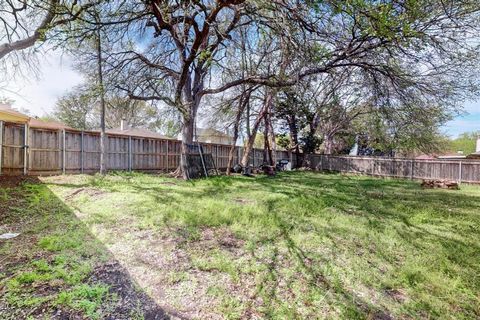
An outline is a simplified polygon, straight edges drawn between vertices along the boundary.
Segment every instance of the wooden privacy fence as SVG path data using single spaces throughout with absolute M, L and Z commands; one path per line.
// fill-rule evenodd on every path
M 0 174 L 20 174 L 47 175 L 63 173 L 92 173 L 100 170 L 100 132 L 95 132 L 30 128 L 25 125 L 4 122 L 0 122 Z M 173 139 L 160 139 L 147 137 L 107 134 L 106 139 L 106 170 L 128 170 L 168 172 L 177 168 L 180 161 L 181 141 Z M 226 169 L 230 149 L 229 145 L 201 143 L 206 153 L 211 153 L 218 169 Z M 263 149 L 253 149 L 249 160 L 255 167 L 263 163 Z M 234 164 L 238 163 L 243 151 L 243 147 L 236 147 L 234 154 Z M 276 151 L 276 159 L 288 159 L 288 151 Z
M 331 171 L 358 173 L 377 176 L 394 177 L 417 179 L 447 179 L 461 182 L 476 183 L 480 183 L 480 162 L 472 160 L 422 160 L 408 159 L 388 158 L 366 157 L 340 156 L 316 155 L 309 155 L 310 164 L 313 169 Z

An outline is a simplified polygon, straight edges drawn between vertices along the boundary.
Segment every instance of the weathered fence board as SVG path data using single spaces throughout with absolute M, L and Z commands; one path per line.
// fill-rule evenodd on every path
M 310 164 L 313 169 L 331 171 L 358 173 L 377 176 L 394 177 L 417 179 L 444 179 L 472 183 L 480 183 L 480 162 L 472 160 L 452 160 L 448 161 L 440 160 L 423 160 L 386 158 L 364 157 L 338 156 L 319 155 L 309 155 Z
M 24 160 L 25 156 L 24 149 L 25 133 L 24 126 L 10 123 L 4 123 L 3 128 L 2 143 L 2 174 L 19 174 L 23 173 L 25 161 Z

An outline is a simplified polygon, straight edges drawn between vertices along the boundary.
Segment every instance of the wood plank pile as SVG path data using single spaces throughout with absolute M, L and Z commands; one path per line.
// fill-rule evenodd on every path
M 459 186 L 458 182 L 449 180 L 423 180 L 421 184 L 422 188 L 431 189 L 437 188 L 444 189 L 449 189 L 458 190 Z

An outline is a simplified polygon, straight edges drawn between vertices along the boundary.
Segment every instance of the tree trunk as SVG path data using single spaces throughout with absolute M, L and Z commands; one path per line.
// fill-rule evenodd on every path
M 236 147 L 235 145 L 238 138 L 238 128 L 236 129 L 234 129 L 233 141 L 229 151 L 227 167 L 226 171 L 226 175 L 231 175 L 231 169 L 233 165 L 234 154 L 235 152 Z
M 97 63 L 98 81 L 100 97 L 101 118 L 100 121 L 101 134 L 100 135 L 100 174 L 104 175 L 106 172 L 106 164 L 105 166 L 106 158 L 106 149 L 105 142 L 106 138 L 105 125 L 105 93 L 103 81 L 102 58 L 102 52 L 101 39 L 100 28 L 97 31 Z
M 293 162 L 292 151 L 293 150 L 295 150 L 295 155 L 296 165 L 300 164 L 302 161 L 300 158 L 300 151 L 298 137 L 298 131 L 297 120 L 295 114 L 292 114 L 288 119 L 288 124 L 290 133 L 291 141 L 291 146 L 289 149 L 289 153 L 290 161 Z
M 203 87 L 203 75 L 201 67 L 197 67 L 194 71 L 193 78 L 193 84 L 192 82 L 191 75 L 188 75 L 183 86 L 183 101 L 178 101 L 179 105 L 176 109 L 182 110 L 182 107 L 186 107 L 187 113 L 183 113 L 182 136 L 182 140 L 180 164 L 176 175 L 180 176 L 184 179 L 188 179 L 186 157 L 187 152 L 188 154 L 188 149 L 187 145 L 190 145 L 194 143 L 195 131 L 195 125 L 198 108 L 202 97 L 199 93 Z
M 330 134 L 326 134 L 325 136 L 324 134 L 324 152 L 326 155 L 330 155 L 333 153 L 334 143 L 334 136 Z
M 188 145 L 193 144 L 194 130 L 194 120 L 193 116 L 183 117 L 182 133 L 181 156 L 179 169 L 177 169 L 177 175 L 182 177 L 184 179 L 188 179 L 187 170 L 186 155 L 188 152 Z
M 239 128 L 241 118 L 247 104 L 248 104 L 248 100 L 251 92 L 249 92 L 245 98 L 244 98 L 243 94 L 240 99 L 235 121 L 234 126 L 233 139 L 232 144 L 229 151 L 228 161 L 226 174 L 229 175 L 231 174 L 231 169 L 233 165 L 234 154 L 236 146 L 236 142 L 238 138 Z
M 269 127 L 269 130 L 271 138 L 269 153 L 270 159 L 270 165 L 273 166 L 275 165 L 276 157 L 276 146 L 275 135 L 273 126 L 272 119 L 270 111 L 267 116 L 268 120 L 267 123 Z
M 274 143 L 274 139 L 273 128 L 271 124 L 270 112 L 270 108 L 267 110 L 264 119 L 265 130 L 264 131 L 264 163 L 269 164 L 267 165 L 273 166 L 274 164 L 273 154 L 272 149 Z M 271 135 L 272 137 L 272 141 L 270 141 Z
M 244 168 L 245 167 L 249 164 L 248 163 L 249 156 L 252 150 L 259 127 L 265 115 L 267 107 L 271 102 L 272 97 L 273 98 L 271 94 L 267 94 L 266 100 L 256 119 L 250 135 L 244 148 L 244 152 L 242 156 L 241 164 Z
M 268 116 L 268 112 L 267 112 L 264 118 L 264 139 L 263 158 L 263 164 L 270 164 L 270 157 L 269 159 L 270 153 L 269 134 Z

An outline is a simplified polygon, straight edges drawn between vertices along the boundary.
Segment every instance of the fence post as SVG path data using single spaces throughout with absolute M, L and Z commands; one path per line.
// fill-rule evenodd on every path
M 130 136 L 128 136 L 128 160 L 127 158 L 128 171 L 131 172 L 132 170 L 132 137 Z M 168 141 L 167 143 L 167 148 L 168 146 Z
M 64 128 L 62 131 L 62 173 L 65 174 L 66 170 L 66 133 Z
M 459 161 L 459 178 L 458 183 L 461 184 L 462 180 L 462 161 Z
M 24 128 L 24 163 L 23 174 L 26 175 L 27 175 L 28 161 L 28 125 L 29 124 L 25 123 Z
M 411 159 L 411 171 L 410 176 L 411 174 L 411 180 L 415 179 L 414 178 L 414 159 Z
M 83 175 L 84 171 L 84 132 L 82 129 L 81 133 L 81 137 L 80 152 L 80 166 L 81 172 Z
M 2 121 L 0 121 L 0 175 L 2 174 L 2 170 L 3 150 L 3 134 L 4 122 Z
M 169 170 L 169 142 L 170 141 L 166 140 L 166 172 L 170 171 Z

